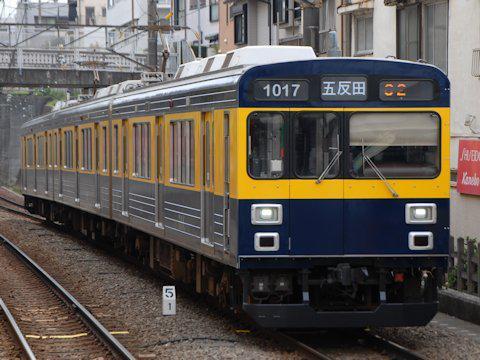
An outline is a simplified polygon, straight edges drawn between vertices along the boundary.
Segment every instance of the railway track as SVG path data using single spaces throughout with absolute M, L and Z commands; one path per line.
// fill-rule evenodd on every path
M 16 246 L 0 234 L 0 284 L 0 296 L 11 310 L 13 316 L 18 322 L 18 329 L 22 331 L 27 342 L 36 358 L 71 358 L 135 359 L 124 346 L 104 328 L 102 324 L 57 282 Z
M 396 343 L 383 338 L 368 331 L 361 331 L 353 332 L 347 329 L 348 336 L 338 332 L 334 332 L 335 336 L 321 334 L 310 332 L 286 332 L 266 330 L 268 336 L 277 338 L 280 342 L 288 344 L 295 349 L 300 351 L 306 356 L 311 359 L 332 360 L 343 358 L 359 358 L 357 357 L 372 359 L 418 360 L 425 360 L 426 358 L 419 354 Z M 4 201 L 14 206 L 21 208 L 21 210 L 14 209 L 0 204 L 0 208 L 13 213 L 39 221 L 45 220 L 43 218 L 24 212 L 22 205 L 0 196 L 0 201 Z M 0 234 L 0 245 L 3 239 Z M 322 337 L 322 341 L 318 340 Z
M 287 332 L 277 331 L 274 336 L 302 352 L 311 359 L 330 360 L 349 358 L 388 359 L 401 360 L 427 360 L 422 355 L 403 346 L 374 334 L 367 330 L 351 331 L 353 330 L 345 330 L 344 332 L 336 331 L 320 333 L 318 332 Z
M 5 359 L 22 359 L 35 360 L 36 358 L 11 313 L 2 299 L 0 297 L 0 358 Z

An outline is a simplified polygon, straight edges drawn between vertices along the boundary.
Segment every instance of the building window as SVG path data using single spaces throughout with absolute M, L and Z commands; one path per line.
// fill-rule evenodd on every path
M 330 46 L 329 41 L 329 31 L 335 30 L 336 12 L 335 0 L 324 0 L 320 6 L 319 13 L 319 53 L 327 53 Z
M 219 11 L 218 0 L 210 0 L 210 7 L 209 11 L 210 17 L 210 22 L 215 22 L 219 20 Z
M 289 0 L 274 0 L 273 3 L 273 22 L 276 24 L 280 24 L 287 23 L 289 19 Z
M 113 7 L 115 5 L 115 1 L 113 0 L 108 0 L 108 1 L 107 5 L 109 9 Z
M 86 128 L 88 129 L 82 129 L 82 161 L 81 170 L 85 170 L 89 171 L 92 170 L 92 132 L 91 128 Z
M 95 25 L 95 8 L 93 7 L 85 7 L 85 14 L 86 24 L 89 25 Z
M 174 0 L 174 25 L 186 26 L 186 21 L 185 17 L 186 11 L 185 12 L 186 6 L 186 0 Z
M 247 6 L 245 3 L 243 7 L 243 11 L 241 14 L 235 15 L 234 20 L 234 38 L 235 44 L 247 44 L 248 40 L 247 29 Z
M 64 136 L 64 163 L 64 167 L 68 169 L 72 169 L 73 167 L 73 132 L 71 131 L 65 131 Z
M 107 12 L 105 7 L 102 7 L 102 9 L 101 7 L 102 17 L 106 17 L 107 16 Z
M 397 30 L 398 38 L 398 57 L 405 60 L 416 61 L 420 58 L 420 25 L 419 6 L 415 5 L 406 7 L 398 11 L 398 32 Z
M 425 5 L 425 12 L 424 16 L 425 22 L 424 28 L 425 44 L 425 55 L 424 57 L 426 61 L 437 66 L 447 72 L 448 24 L 448 2 L 444 1 Z
M 190 4 L 189 8 L 192 10 L 193 9 L 197 9 L 197 5 L 198 3 L 200 4 L 200 8 L 202 8 L 206 6 L 206 0 L 190 0 Z
M 151 132 L 150 127 L 150 123 L 135 123 L 133 126 L 133 140 L 134 162 L 134 176 L 142 178 L 150 178 L 150 134 Z
M 369 13 L 369 15 L 357 17 L 355 19 L 355 55 L 368 55 L 373 53 L 373 15 Z
M 170 123 L 170 182 L 187 185 L 194 185 L 195 173 L 195 135 L 194 122 L 191 120 L 183 120 L 179 121 L 174 121 Z
M 294 4 L 294 19 L 300 21 L 301 21 L 302 14 L 302 10 L 300 4 L 300 3 L 295 1 Z

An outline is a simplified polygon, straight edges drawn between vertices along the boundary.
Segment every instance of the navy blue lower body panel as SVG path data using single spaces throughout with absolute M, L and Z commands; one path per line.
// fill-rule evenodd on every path
M 360 328 L 367 327 L 422 326 L 427 325 L 435 315 L 438 308 L 438 302 L 431 302 L 427 303 L 385 303 L 380 305 L 375 309 L 371 311 L 345 311 L 317 312 L 313 308 L 306 304 L 244 304 L 242 309 L 259 324 L 264 327 L 273 328 L 333 328 L 356 327 Z
M 381 256 L 436 256 L 448 254 L 449 229 L 449 199 L 355 199 L 341 200 L 324 199 L 293 200 L 239 200 L 239 227 L 238 231 L 239 257 L 284 257 Z M 260 204 L 267 203 L 283 204 L 283 223 L 279 225 L 252 225 L 250 209 L 252 204 Z M 435 203 L 437 207 L 437 223 L 432 225 L 407 224 L 405 218 L 405 207 L 407 203 Z M 280 240 L 280 249 L 274 252 L 257 252 L 254 247 L 254 235 L 258 232 L 278 232 Z M 433 232 L 433 250 L 410 250 L 408 240 L 410 231 Z

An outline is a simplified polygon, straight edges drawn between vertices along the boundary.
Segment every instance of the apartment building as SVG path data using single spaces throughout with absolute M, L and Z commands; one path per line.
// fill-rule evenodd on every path
M 204 57 L 213 55 L 217 53 L 219 49 L 219 9 L 224 0 L 173 0 L 173 19 L 174 25 L 184 28 L 174 32 L 174 38 L 176 41 L 185 40 L 191 46 L 197 57 Z
M 112 25 L 125 26 L 121 29 L 110 29 L 108 35 L 108 44 L 113 47 L 116 51 L 130 53 L 146 53 L 148 48 L 148 33 L 132 29 L 132 24 L 146 26 L 148 23 L 148 0 L 107 0 L 107 7 L 106 12 L 108 25 Z M 160 23 L 169 23 L 168 16 L 171 10 L 171 0 L 157 0 L 156 3 L 158 18 Z M 85 0 L 88 1 L 96 1 L 94 0 Z

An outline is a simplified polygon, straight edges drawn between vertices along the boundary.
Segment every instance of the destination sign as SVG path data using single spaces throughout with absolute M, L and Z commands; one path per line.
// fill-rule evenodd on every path
M 388 81 L 381 81 L 379 91 L 381 101 L 428 101 L 434 99 L 434 86 L 433 82 L 426 80 L 392 80 Z
M 256 80 L 254 83 L 254 98 L 258 101 L 305 101 L 309 99 L 309 83 L 305 80 Z
M 367 100 L 367 77 L 345 76 L 336 76 L 334 77 L 322 77 L 321 82 L 321 99 L 325 101 L 363 101 Z

